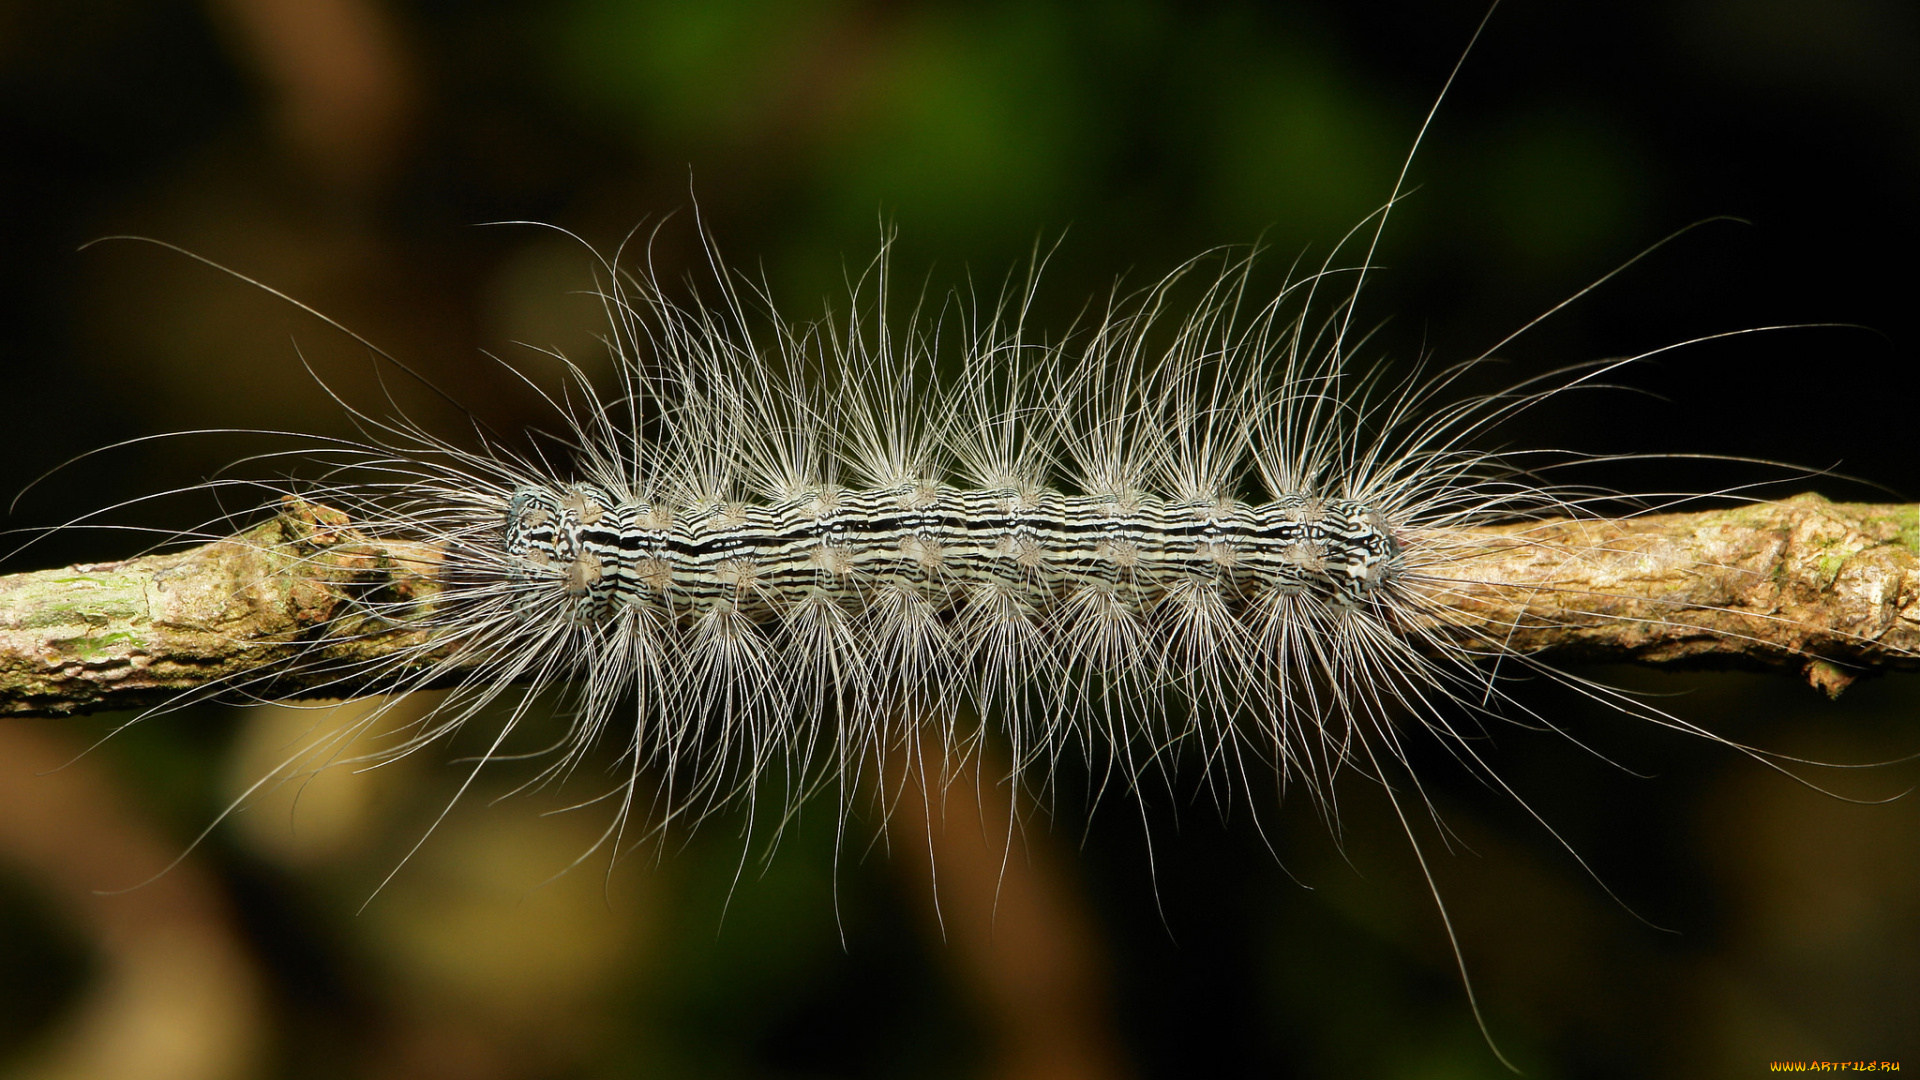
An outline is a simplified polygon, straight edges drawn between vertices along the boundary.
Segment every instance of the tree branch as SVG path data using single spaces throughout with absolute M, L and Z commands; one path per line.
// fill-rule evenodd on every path
M 1836 503 L 1808 494 L 1787 501 L 1705 512 L 1582 521 L 1556 520 L 1407 538 L 1410 546 L 1443 545 L 1445 580 L 1422 585 L 1433 601 L 1426 626 L 1470 647 L 1571 659 L 1791 669 L 1832 695 L 1863 674 L 1920 667 L 1920 506 Z M 185 551 L 0 577 L 0 715 L 53 715 L 154 705 L 186 692 L 241 685 L 258 698 L 345 697 L 381 691 L 362 674 L 409 648 L 422 666 L 437 654 L 420 651 L 425 631 L 387 627 L 363 613 L 366 596 L 431 605 L 438 593 L 439 551 L 422 545 L 372 541 L 337 510 L 290 498 L 276 518 L 239 535 Z
M 238 535 L 183 551 L 0 577 L 0 715 L 53 715 L 152 706 L 191 691 L 244 684 L 249 695 L 266 698 L 351 697 L 380 690 L 367 682 L 342 682 L 341 672 L 422 644 L 424 630 L 388 628 L 360 614 L 362 598 L 411 599 L 429 606 L 438 592 L 439 550 L 423 545 L 374 541 L 352 528 L 346 515 L 329 507 L 289 498 L 275 518 Z
M 1433 620 L 1468 645 L 1575 660 L 1619 661 L 1674 666 L 1788 669 L 1834 697 L 1862 675 L 1892 670 L 1920 670 L 1920 505 L 1835 503 L 1808 493 L 1791 499 L 1714 511 L 1593 520 L 1557 520 L 1474 530 L 1458 538 L 1460 562 L 1447 576 L 1473 579 L 1449 587 Z

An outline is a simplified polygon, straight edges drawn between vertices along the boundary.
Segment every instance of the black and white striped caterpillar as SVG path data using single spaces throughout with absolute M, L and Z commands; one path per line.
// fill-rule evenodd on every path
M 355 667 L 394 689 L 444 682 L 447 669 L 479 667 L 419 730 L 444 735 L 513 686 L 572 685 L 576 712 L 556 769 L 569 769 L 604 738 L 668 775 L 699 761 L 672 806 L 758 789 L 784 766 L 790 793 L 858 775 L 860 761 L 931 740 L 961 754 L 991 725 L 1008 740 L 1016 770 L 1046 767 L 1067 748 L 1124 762 L 1128 782 L 1194 735 L 1215 763 L 1255 748 L 1287 774 L 1319 783 L 1342 761 L 1396 739 L 1394 711 L 1432 694 L 1468 698 L 1491 690 L 1435 603 L 1473 569 L 1445 539 L 1448 528 L 1572 508 L 1559 491 L 1514 481 L 1517 466 L 1454 439 L 1555 390 L 1475 399 L 1431 415 L 1421 409 L 1458 371 L 1371 404 L 1349 392 L 1342 316 L 1307 334 L 1303 313 L 1319 274 L 1241 318 L 1251 259 L 1226 253 L 1194 306 L 1175 317 L 1171 294 L 1204 259 L 1133 297 L 1117 297 L 1097 326 L 1058 345 L 1028 341 L 1004 302 L 984 319 L 965 309 L 958 379 L 941 385 L 938 324 L 886 327 L 884 261 L 877 266 L 882 301 L 844 326 L 786 324 L 768 311 L 769 349 L 725 269 L 715 275 L 721 303 L 677 305 L 655 280 L 606 264 L 621 393 L 604 401 L 582 376 L 571 390 L 588 403 L 567 413 L 579 454 L 572 479 L 524 456 L 462 452 L 401 422 L 384 444 L 352 448 L 334 481 L 298 494 L 340 506 L 367 534 L 429 542 L 444 552 L 444 594 L 427 610 L 411 599 L 371 601 L 379 624 L 429 628 L 417 645 Z
M 331 447 L 338 472 L 297 495 L 338 506 L 365 536 L 427 543 L 441 554 L 435 599 L 369 597 L 356 606 L 351 634 L 421 629 L 406 647 L 351 662 L 337 678 L 399 691 L 458 680 L 454 694 L 413 726 L 397 753 L 457 730 L 513 687 L 569 687 L 572 717 L 549 775 L 564 775 L 609 739 L 628 762 L 619 805 L 630 808 L 646 764 L 657 768 L 670 818 L 778 784 L 796 801 L 828 781 L 853 792 L 864 768 L 893 753 L 965 754 L 983 735 L 1006 741 L 1016 775 L 1047 772 L 1064 752 L 1118 765 L 1129 786 L 1193 741 L 1209 767 L 1242 768 L 1254 757 L 1318 792 L 1346 762 L 1379 772 L 1414 718 L 1476 761 L 1438 703 L 1496 714 L 1506 698 L 1488 660 L 1566 681 L 1632 715 L 1706 734 L 1652 706 L 1567 676 L 1512 642 L 1530 615 L 1491 630 L 1459 613 L 1463 595 L 1548 595 L 1583 620 L 1726 635 L 1700 618 L 1713 603 L 1682 592 L 1638 612 L 1596 587 L 1503 579 L 1475 526 L 1583 516 L 1598 494 L 1546 482 L 1542 461 L 1477 450 L 1472 442 L 1500 420 L 1632 360 L 1592 365 L 1495 395 L 1435 402 L 1475 361 L 1384 392 L 1347 371 L 1347 298 L 1314 323 L 1314 293 L 1330 270 L 1287 285 L 1271 303 L 1247 305 L 1251 257 L 1225 252 L 1111 304 L 1089 330 L 1053 343 L 1032 340 L 1022 324 L 1034 283 L 984 313 L 962 298 L 896 332 L 887 322 L 885 255 L 874 267 L 875 303 L 855 302 L 844 324 L 792 324 L 746 296 L 716 256 L 711 300 L 676 301 L 653 277 L 604 263 L 619 391 L 606 397 L 576 369 L 567 398 L 555 400 L 577 457 L 569 471 L 527 454 L 463 451 L 403 421 L 384 421 L 381 442 Z M 1555 558 L 1570 562 L 1645 561 L 1644 553 L 1557 543 Z M 308 752 L 324 760 L 384 716 L 379 710 Z M 525 704 L 513 706 L 484 761 L 519 723 Z M 1201 282 L 1197 302 L 1174 302 L 1189 278 Z M 1506 547 L 1550 547 L 1522 530 Z

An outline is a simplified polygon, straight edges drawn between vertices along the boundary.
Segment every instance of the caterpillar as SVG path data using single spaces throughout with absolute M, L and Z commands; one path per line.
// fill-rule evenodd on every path
M 606 741 L 629 763 L 609 841 L 619 845 L 642 771 L 660 773 L 665 819 L 757 794 L 777 773 L 795 805 L 825 780 L 856 790 L 861 768 L 897 750 L 962 756 L 989 729 L 1009 745 L 1015 784 L 1072 751 L 1136 789 L 1191 741 L 1209 769 L 1244 770 L 1248 753 L 1319 793 L 1341 766 L 1399 758 L 1408 715 L 1473 760 L 1472 742 L 1434 707 L 1443 701 L 1488 716 L 1510 708 L 1499 664 L 1575 685 L 1631 715 L 1705 735 L 1704 728 L 1538 660 L 1533 636 L 1560 629 L 1632 630 L 1639 655 L 1667 659 L 1726 652 L 1805 669 L 1817 685 L 1844 686 L 1846 665 L 1900 662 L 1908 653 L 1900 616 L 1863 599 L 1820 628 L 1784 615 L 1779 590 L 1758 601 L 1691 587 L 1635 595 L 1621 565 L 1706 557 L 1684 547 L 1652 556 L 1641 539 L 1562 528 L 1626 497 L 1548 480 L 1556 453 L 1476 449 L 1487 428 L 1646 357 L 1586 365 L 1485 396 L 1442 396 L 1487 357 L 1384 387 L 1349 372 L 1353 291 L 1319 312 L 1333 263 L 1252 301 L 1252 253 L 1203 256 L 1137 293 L 1117 292 L 1082 330 L 1049 343 L 1025 327 L 1039 272 L 988 302 L 958 295 L 893 327 L 884 248 L 840 322 L 790 323 L 714 256 L 707 288 L 679 298 L 648 272 L 602 262 L 617 390 L 606 394 L 576 366 L 554 406 L 572 462 L 513 448 L 483 430 L 480 449 L 465 449 L 401 417 L 355 413 L 372 437 L 310 447 L 329 472 L 314 482 L 222 481 L 290 500 L 307 529 L 291 575 L 338 573 L 332 552 L 374 548 L 381 570 L 271 654 L 202 688 L 223 693 L 396 693 L 452 684 L 453 692 L 388 753 L 405 755 L 461 729 L 501 697 L 566 687 L 571 721 L 546 777 L 567 775 Z M 386 717 L 377 709 L 305 753 L 324 759 Z M 525 706 L 512 707 L 482 763 L 512 734 Z M 1754 570 L 1701 563 L 1687 571 L 1699 579 Z M 95 680 L 133 690 L 147 683 L 111 671 Z M 1872 514 L 1855 548 L 1892 527 Z
M 770 764 L 804 762 L 826 729 L 838 755 L 914 741 L 922 729 L 961 749 L 960 713 L 997 714 L 1019 769 L 1076 745 L 1120 754 L 1200 736 L 1212 761 L 1264 744 L 1282 771 L 1312 781 L 1392 727 L 1386 711 L 1433 695 L 1500 696 L 1474 665 L 1487 645 L 1463 642 L 1446 595 L 1539 585 L 1485 579 L 1486 551 L 1458 538 L 1475 525 L 1577 513 L 1588 492 L 1544 485 L 1508 456 L 1467 449 L 1452 437 L 1568 389 L 1566 383 L 1424 409 L 1467 365 L 1373 402 L 1349 389 L 1345 307 L 1314 335 L 1286 302 L 1319 286 L 1322 274 L 1291 285 L 1242 321 L 1250 259 L 1229 255 L 1196 304 L 1166 324 L 1170 294 L 1197 262 L 1134 297 L 1117 297 L 1081 342 L 1028 343 L 1004 296 L 989 315 L 963 313 L 957 381 L 936 384 L 939 328 L 887 328 L 885 262 L 875 268 L 877 306 L 840 329 L 768 321 L 785 363 L 766 357 L 725 269 L 715 272 L 720 301 L 677 304 L 655 280 L 606 264 L 621 392 L 604 402 L 576 369 L 577 408 L 563 411 L 579 456 L 572 478 L 512 451 L 466 452 L 405 421 L 362 417 L 387 438 L 319 448 L 334 468 L 325 481 L 273 493 L 340 508 L 344 524 L 374 543 L 407 542 L 429 551 L 428 602 L 409 589 L 358 597 L 290 658 L 242 681 L 297 679 L 406 691 L 477 669 L 426 725 L 436 735 L 452 730 L 512 686 L 577 685 L 576 721 L 556 767 L 569 769 L 610 730 L 632 729 L 624 753 L 665 766 L 712 756 L 693 791 L 754 791 Z M 371 658 L 334 659 L 338 642 L 379 635 L 409 642 Z M 1187 699 L 1190 730 L 1170 726 L 1162 696 Z

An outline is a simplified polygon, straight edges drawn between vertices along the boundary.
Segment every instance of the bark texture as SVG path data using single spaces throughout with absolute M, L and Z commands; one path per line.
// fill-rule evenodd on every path
M 1788 669 L 1834 696 L 1860 676 L 1891 670 L 1920 670 L 1920 505 L 1835 503 L 1812 494 L 1718 511 L 1592 520 L 1560 520 L 1476 530 L 1459 543 L 1474 550 L 1455 576 L 1470 579 L 1448 589 L 1439 618 L 1456 637 L 1507 650 L 1571 659 L 1696 666 Z
M 1833 695 L 1864 673 L 1920 668 L 1920 506 L 1838 503 L 1810 495 L 1779 502 L 1697 513 L 1519 524 L 1409 540 L 1450 546 L 1445 583 L 1432 584 L 1431 628 L 1466 644 L 1568 659 L 1788 669 Z M 338 673 L 422 643 L 419 631 L 390 628 L 356 615 L 356 599 L 372 595 L 434 603 L 439 553 L 427 546 L 371 541 L 332 508 L 290 499 L 276 518 L 235 537 L 175 553 L 0 577 L 0 715 L 47 715 L 142 707 L 213 688 L 262 698 L 347 697 L 379 691 L 381 686 Z
M 378 593 L 433 603 L 440 554 L 429 546 L 373 542 L 352 528 L 345 514 L 321 505 L 289 499 L 274 519 L 233 537 L 183 551 L 0 577 L 0 715 L 53 715 L 148 706 L 219 686 L 258 698 L 349 697 L 378 690 L 376 686 L 338 682 L 338 670 L 353 660 L 371 660 L 420 642 L 419 631 L 394 630 L 354 616 L 356 599 Z

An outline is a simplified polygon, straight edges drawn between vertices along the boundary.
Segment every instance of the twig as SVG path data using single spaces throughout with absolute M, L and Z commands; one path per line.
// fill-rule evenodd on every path
M 1833 695 L 1866 673 L 1920 668 L 1920 506 L 1839 503 L 1807 494 L 1787 501 L 1704 512 L 1512 525 L 1451 534 L 1443 542 L 1458 549 L 1447 573 L 1460 581 L 1437 591 L 1433 625 L 1458 641 L 1565 659 L 1789 669 Z M 390 665 L 366 664 L 410 647 L 421 665 L 437 654 L 418 651 L 425 630 L 390 628 L 359 612 L 371 594 L 430 606 L 438 593 L 439 552 L 429 546 L 372 541 L 332 508 L 291 499 L 276 518 L 237 536 L 184 551 L 0 577 L 0 715 L 51 715 L 151 706 L 189 692 L 245 685 L 247 695 L 269 698 L 346 697 L 381 691 L 365 672 L 402 675 Z

